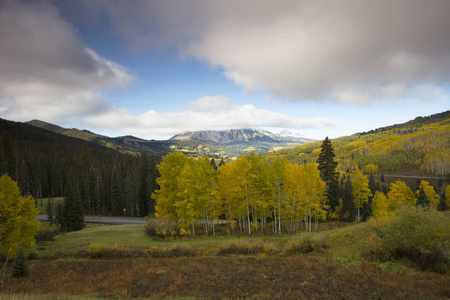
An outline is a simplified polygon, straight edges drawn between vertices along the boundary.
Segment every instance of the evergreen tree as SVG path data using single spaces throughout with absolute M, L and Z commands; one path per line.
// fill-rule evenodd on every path
M 339 174 L 336 170 L 337 164 L 338 164 L 334 159 L 335 156 L 333 147 L 330 139 L 327 136 L 322 143 L 321 150 L 317 161 L 321 179 L 326 183 L 327 191 L 327 197 L 330 205 L 329 212 L 333 212 L 339 204 L 339 189 L 338 178 Z
M 30 191 L 30 187 L 29 172 L 28 168 L 27 163 L 23 158 L 20 163 L 20 164 L 18 172 L 18 185 L 21 191 L 22 195 L 26 196 L 31 194 Z
M 420 206 L 424 207 L 430 205 L 430 203 L 431 203 L 426 194 L 423 188 L 421 187 L 420 186 L 419 194 L 416 202 L 416 206 Z
M 335 209 L 339 206 L 339 202 L 341 191 L 339 183 L 339 180 L 336 180 L 331 182 L 327 190 L 327 197 L 329 202 L 330 210 L 331 213 L 335 211 Z
M 148 208 L 149 192 L 149 187 L 148 180 L 150 172 L 150 162 L 146 151 L 142 151 L 139 161 L 139 165 L 138 169 L 139 179 L 138 203 L 138 213 L 139 217 L 143 217 L 147 216 L 149 212 Z
M 76 196 L 76 192 L 73 187 L 70 181 L 68 181 L 65 186 L 65 199 L 64 204 L 62 207 L 61 215 L 59 218 L 60 225 L 63 232 L 67 232 L 80 230 L 85 227 L 84 218 L 84 210 L 82 206 L 81 202 Z
M 350 174 L 348 174 L 344 184 L 342 197 L 343 203 L 341 213 L 341 220 L 348 221 L 354 221 L 355 217 L 355 210 L 353 198 L 352 193 L 352 184 L 350 176 Z
M 47 218 L 49 222 L 50 225 L 53 225 L 54 221 L 54 216 L 52 204 L 52 198 L 49 198 L 49 200 L 47 206 Z
M 23 251 L 22 246 L 23 245 L 19 245 L 14 259 L 12 271 L 12 277 L 18 278 L 23 277 L 28 277 L 29 273 L 29 269 L 28 269 L 26 257 Z
M 446 196 L 445 191 L 440 195 L 440 199 L 439 204 L 437 208 L 437 210 L 442 211 L 443 211 L 447 210 L 448 206 L 446 202 Z
M 155 211 L 156 202 L 152 195 L 159 187 L 156 181 L 156 180 L 159 176 L 159 174 L 154 158 L 153 154 L 150 158 L 149 163 L 149 174 L 147 178 L 148 184 L 148 196 L 147 194 L 148 202 L 148 214 L 152 216 L 155 214 L 156 210 Z
M 11 177 L 13 176 L 14 158 L 14 154 L 10 135 L 7 131 L 3 131 L 2 135 L 0 139 L 0 175 L 7 174 Z
M 321 150 L 317 161 L 319 165 L 318 168 L 320 172 L 321 179 L 327 184 L 327 187 L 329 187 L 331 182 L 338 180 L 338 172 L 336 171 L 337 163 L 334 159 L 335 156 L 333 147 L 330 139 L 327 136 L 322 143 Z
M 223 166 L 224 165 L 225 165 L 224 159 L 222 156 L 220 163 L 219 162 L 219 167 Z
M 210 161 L 211 166 L 217 171 L 218 168 L 214 159 L 213 157 Z
M 121 216 L 123 213 L 122 209 L 123 211 L 122 196 L 120 186 L 119 177 L 118 173 L 115 167 L 113 170 L 111 182 L 111 214 L 114 216 Z

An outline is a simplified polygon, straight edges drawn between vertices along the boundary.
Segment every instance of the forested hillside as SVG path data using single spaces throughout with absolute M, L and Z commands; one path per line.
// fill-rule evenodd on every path
M 412 169 L 441 176 L 450 173 L 450 111 L 423 118 L 419 117 L 412 121 L 406 123 L 379 129 L 373 131 L 335 139 L 332 140 L 335 150 L 339 171 L 353 170 L 356 166 L 366 173 L 375 173 L 379 171 L 385 172 Z M 262 156 L 270 162 L 276 158 L 286 158 L 292 162 L 303 163 L 316 161 L 320 152 L 320 143 L 313 143 L 301 146 L 269 153 Z
M 156 188 L 155 181 L 157 175 L 156 164 L 153 158 L 144 153 L 140 155 L 133 155 L 121 153 L 97 144 L 70 137 L 22 123 L 7 121 L 0 118 L 0 174 L 7 174 L 17 182 L 23 195 L 31 194 L 37 199 L 58 197 L 65 196 L 64 187 L 68 181 L 74 187 L 77 200 L 83 203 L 85 214 L 92 215 L 114 215 L 145 216 L 152 211 L 154 205 L 150 198 L 151 192 Z

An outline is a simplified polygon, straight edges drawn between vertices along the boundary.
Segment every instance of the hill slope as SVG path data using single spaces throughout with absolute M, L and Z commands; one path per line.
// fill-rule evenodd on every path
M 438 175 L 444 175 L 450 173 L 450 111 L 426 117 L 420 117 L 408 122 L 350 136 L 337 138 L 332 140 L 337 160 L 339 163 L 338 170 L 343 171 L 356 167 L 363 168 L 370 164 L 375 164 L 382 172 L 409 170 L 413 169 L 422 172 Z M 278 158 L 286 158 L 293 162 L 302 163 L 316 161 L 320 152 L 321 143 L 317 142 L 306 145 L 265 154 L 264 158 L 269 161 Z

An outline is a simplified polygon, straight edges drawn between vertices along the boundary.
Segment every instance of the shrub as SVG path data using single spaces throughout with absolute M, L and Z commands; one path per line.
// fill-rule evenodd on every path
M 142 257 L 144 252 L 143 248 L 132 248 L 124 247 L 116 245 L 104 245 L 96 243 L 92 243 L 86 250 L 82 250 L 78 251 L 77 256 L 87 257 L 93 259 L 116 259 L 127 258 Z
M 36 243 L 38 243 L 48 241 L 54 241 L 54 237 L 58 235 L 60 232 L 59 227 L 57 226 L 53 226 L 47 225 L 44 223 L 43 225 L 42 223 L 40 230 L 36 233 L 35 237 Z
M 314 252 L 321 252 L 325 249 L 329 249 L 329 245 L 324 242 L 320 241 L 316 241 L 309 235 L 304 236 L 295 237 L 287 241 L 284 250 L 285 255 L 300 254 L 304 254 Z
M 177 222 L 173 220 L 168 220 L 152 218 L 147 223 L 145 227 L 145 230 L 146 234 L 155 239 L 164 239 L 173 237 L 178 236 L 180 235 L 180 231 L 179 231 Z
M 243 240 L 237 240 L 231 241 L 220 245 L 217 251 L 217 255 L 254 255 L 263 254 L 272 255 L 278 252 L 278 249 L 274 245 L 267 242 L 264 242 L 260 240 L 251 241 Z
M 449 250 L 450 234 L 450 219 L 446 217 L 441 213 L 432 208 L 426 207 L 427 208 L 411 206 L 402 208 L 395 216 L 372 221 L 373 226 L 378 237 L 378 241 L 373 242 L 374 249 L 368 251 L 370 258 L 377 258 L 394 260 L 399 259 L 407 259 L 424 270 L 428 270 L 442 272 L 448 272 L 450 264 Z
M 194 256 L 198 255 L 199 252 L 193 248 L 185 245 L 179 244 L 181 245 L 175 245 L 168 247 L 155 247 L 149 248 L 145 250 L 145 256 L 148 256 L 154 258 L 168 258 L 175 257 L 190 256 Z

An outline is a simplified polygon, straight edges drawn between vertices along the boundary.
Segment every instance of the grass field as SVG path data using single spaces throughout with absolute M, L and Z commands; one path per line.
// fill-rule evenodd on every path
M 49 198 L 39 198 L 41 199 L 36 199 L 37 208 L 39 209 L 39 213 L 42 214 L 47 214 L 47 207 L 49 202 Z M 55 197 L 51 199 L 53 204 L 59 203 L 64 201 L 64 197 Z
M 81 231 L 61 234 L 52 241 L 40 244 L 36 253 L 29 262 L 31 276 L 22 280 L 9 278 L 11 263 L 2 266 L 0 276 L 0 299 L 98 299 L 111 298 L 120 299 L 129 298 L 162 299 L 301 299 L 305 298 L 334 299 L 448 299 L 450 295 L 450 275 L 419 271 L 406 266 L 400 262 L 386 263 L 370 263 L 360 258 L 374 232 L 368 223 L 355 224 L 325 223 L 319 225 L 318 232 L 278 236 L 233 236 L 182 238 L 165 241 L 153 240 L 145 234 L 143 225 L 89 225 Z M 304 244 L 313 245 L 307 252 Z

